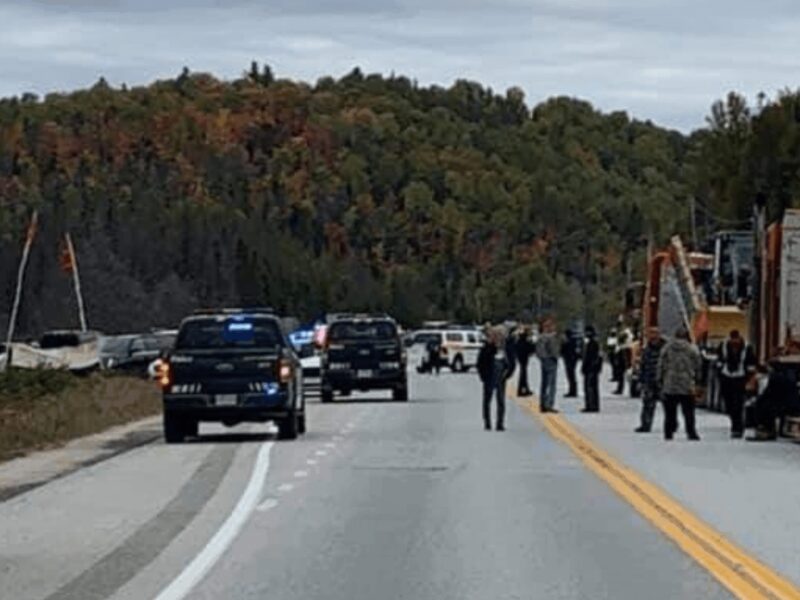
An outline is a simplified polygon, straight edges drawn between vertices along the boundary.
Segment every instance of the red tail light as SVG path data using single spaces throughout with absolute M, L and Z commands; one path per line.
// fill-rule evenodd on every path
M 156 378 L 159 385 L 162 389 L 166 389 L 170 387 L 172 382 L 172 376 L 170 363 L 162 359 L 159 359 L 156 366 Z
M 294 374 L 294 369 L 292 363 L 284 359 L 279 362 L 279 381 L 284 384 L 288 384 L 293 380 Z

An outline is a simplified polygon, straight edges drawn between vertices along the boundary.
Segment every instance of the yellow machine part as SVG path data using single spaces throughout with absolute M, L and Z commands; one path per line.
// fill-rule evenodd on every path
M 703 337 L 708 345 L 715 345 L 722 342 L 732 330 L 738 330 L 745 340 L 749 340 L 749 320 L 746 312 L 736 306 L 709 306 L 695 319 L 694 328 L 696 339 Z

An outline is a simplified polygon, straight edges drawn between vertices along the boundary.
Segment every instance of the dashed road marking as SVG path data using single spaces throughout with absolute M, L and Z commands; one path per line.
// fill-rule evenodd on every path
M 315 459 L 307 459 L 306 462 L 306 464 L 311 465 L 316 465 L 318 461 Z
M 278 491 L 285 493 L 292 491 L 294 488 L 294 484 L 288 483 L 284 483 L 277 487 Z
M 329 453 L 327 451 L 323 450 L 318 450 L 314 453 L 318 456 L 325 456 Z
M 308 472 L 303 470 L 299 470 L 294 472 L 294 477 L 299 478 L 304 478 L 308 476 Z
M 260 504 L 255 509 L 260 512 L 264 512 L 276 507 L 278 504 L 278 500 L 274 498 L 267 498 Z

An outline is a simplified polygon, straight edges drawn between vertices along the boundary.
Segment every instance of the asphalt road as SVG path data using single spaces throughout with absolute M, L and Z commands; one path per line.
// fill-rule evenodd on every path
M 582 466 L 569 451 L 551 438 L 529 414 L 510 401 L 506 432 L 483 431 L 476 375 L 414 377 L 410 403 L 382 402 L 378 396 L 309 407 L 309 434 L 295 442 L 278 442 L 262 427 L 203 427 L 203 440 L 175 447 L 155 442 L 106 460 L 0 504 L 0 598 L 66 600 L 159 598 L 317 600 L 428 600 L 729 598 L 728 592 Z

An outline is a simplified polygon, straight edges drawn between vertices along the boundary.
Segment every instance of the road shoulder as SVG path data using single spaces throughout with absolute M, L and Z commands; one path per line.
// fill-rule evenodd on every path
M 56 449 L 36 451 L 24 456 L 0 464 L 0 503 L 85 467 L 104 461 L 141 446 L 155 441 L 161 437 L 161 417 L 153 416 L 124 425 L 110 428 L 105 431 L 73 440 Z

